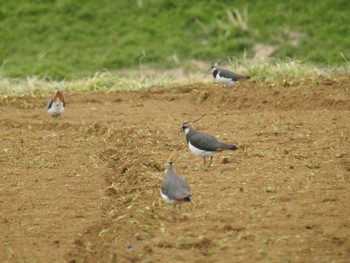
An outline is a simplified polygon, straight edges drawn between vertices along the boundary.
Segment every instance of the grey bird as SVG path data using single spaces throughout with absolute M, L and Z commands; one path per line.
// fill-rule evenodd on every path
M 250 79 L 250 77 L 248 76 L 240 75 L 228 70 L 220 68 L 217 67 L 217 63 L 213 63 L 211 66 L 211 70 L 214 78 L 217 82 L 222 83 L 229 86 L 233 85 L 236 81 L 238 81 L 242 79 Z
M 210 159 L 208 167 L 210 167 L 214 155 L 218 152 L 225 150 L 237 150 L 238 148 L 234 145 L 222 143 L 213 136 L 209 134 L 195 130 L 192 124 L 188 122 L 183 123 L 181 128 L 182 132 L 184 132 L 186 136 L 186 140 L 190 150 L 196 155 L 204 159 L 204 168 L 206 165 L 206 157 L 210 157 Z
M 165 164 L 165 174 L 161 188 L 160 193 L 163 199 L 167 202 L 173 204 L 175 212 L 175 207 L 178 203 L 179 207 L 179 216 L 181 211 L 181 204 L 184 202 L 191 202 L 191 196 L 189 184 L 187 182 L 184 178 L 178 175 L 174 167 L 174 162 L 169 162 Z

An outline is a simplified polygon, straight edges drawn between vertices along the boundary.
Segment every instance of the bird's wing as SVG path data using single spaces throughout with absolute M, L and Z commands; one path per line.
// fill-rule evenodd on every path
M 183 181 L 177 181 L 176 184 L 172 185 L 174 186 L 172 190 L 172 194 L 175 200 L 176 199 L 180 199 L 185 198 L 190 196 L 190 189 L 188 183 L 186 181 L 182 180 Z
M 180 199 L 191 196 L 190 195 L 190 188 L 187 182 L 182 178 L 178 176 L 173 176 L 175 177 L 167 178 L 170 180 L 165 180 L 162 187 L 162 192 L 168 196 L 170 200 Z
M 53 101 L 51 98 L 48 102 L 47 107 L 47 109 L 50 109 L 52 105 Z
M 228 70 L 223 69 L 219 69 L 220 75 L 222 77 L 229 78 L 233 80 L 234 81 L 236 81 L 240 79 L 246 78 L 248 78 L 242 75 L 237 74 Z
M 220 147 L 220 143 L 216 138 L 211 135 L 204 133 L 196 131 L 188 138 L 193 146 L 199 149 L 207 151 L 215 151 Z
M 168 190 L 167 183 L 164 181 L 161 188 L 162 193 L 165 193 L 163 194 L 168 195 Z

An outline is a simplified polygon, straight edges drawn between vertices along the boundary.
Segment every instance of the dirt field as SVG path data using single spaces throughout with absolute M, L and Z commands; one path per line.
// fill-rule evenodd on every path
M 350 262 L 350 78 L 341 77 L 336 80 L 321 80 L 317 83 L 292 81 L 282 81 L 275 85 L 250 81 L 241 83 L 233 88 L 197 85 L 171 89 L 156 89 L 127 93 L 64 92 L 67 103 L 66 110 L 60 119 L 51 117 L 44 111 L 48 96 L 26 97 L 2 97 L 0 104 L 0 132 L 1 136 L 0 159 L 0 262 L 288 262 Z M 206 113 L 205 117 L 196 123 L 196 128 L 214 135 L 221 140 L 238 145 L 239 151 L 218 153 L 214 158 L 213 167 L 205 170 L 202 166 L 202 160 L 192 154 L 186 145 L 184 134 L 179 134 L 182 121 L 195 119 Z M 190 184 L 193 202 L 183 205 L 180 220 L 174 219 L 172 206 L 162 201 L 159 192 L 163 171 L 162 165 L 174 151 L 178 153 L 175 168 Z

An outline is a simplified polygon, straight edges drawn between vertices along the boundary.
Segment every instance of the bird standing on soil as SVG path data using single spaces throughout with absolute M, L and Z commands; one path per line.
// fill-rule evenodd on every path
M 196 155 L 204 159 L 204 168 L 206 165 L 206 157 L 211 157 L 209 162 L 208 167 L 210 167 L 214 155 L 218 152 L 225 150 L 237 150 L 238 148 L 234 145 L 226 144 L 219 141 L 212 135 L 195 130 L 192 124 L 188 122 L 183 123 L 181 128 L 182 132 L 184 132 L 186 136 L 186 140 L 190 150 Z
M 214 78 L 217 82 L 222 83 L 229 86 L 233 85 L 235 82 L 241 79 L 250 79 L 250 77 L 237 74 L 231 71 L 217 67 L 217 63 L 213 63 L 211 66 L 211 70 Z
M 47 110 L 47 111 L 51 116 L 56 117 L 60 116 L 64 111 L 65 103 L 62 93 L 60 91 L 56 91 L 56 92 L 53 97 L 48 101 Z
M 179 206 L 179 216 L 181 211 L 181 204 L 184 202 L 191 202 L 191 197 L 190 188 L 188 184 L 185 179 L 178 175 L 174 167 L 173 162 L 169 162 L 165 164 L 165 174 L 162 185 L 160 193 L 163 199 L 167 202 L 173 204 L 175 212 L 175 208 L 176 204 L 180 205 Z

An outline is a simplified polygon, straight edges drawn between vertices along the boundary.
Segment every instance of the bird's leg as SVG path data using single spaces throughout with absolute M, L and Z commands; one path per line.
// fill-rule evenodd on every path
M 207 158 L 203 157 L 204 165 L 205 168 L 206 166 L 206 159 Z
M 179 215 L 178 216 L 180 220 L 181 217 L 181 202 L 179 205 Z
M 210 157 L 208 168 L 209 167 L 211 167 L 211 163 L 212 163 L 213 156 Z

